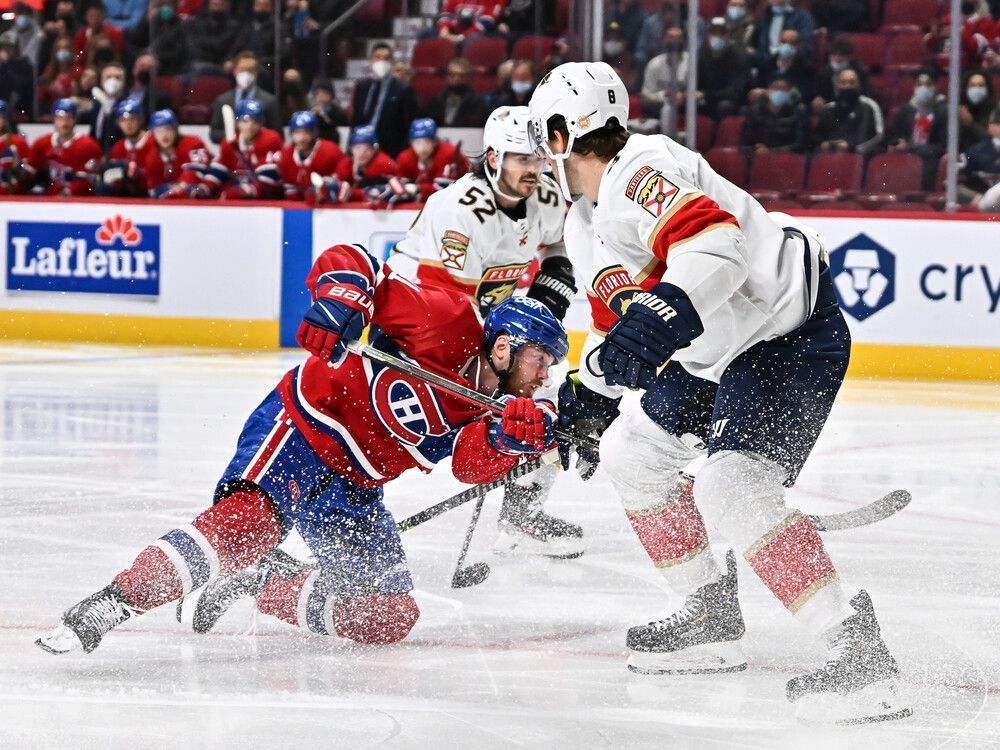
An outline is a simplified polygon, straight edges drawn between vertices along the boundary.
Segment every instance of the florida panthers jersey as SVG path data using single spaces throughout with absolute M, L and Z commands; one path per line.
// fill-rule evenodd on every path
M 473 297 L 483 310 L 510 296 L 528 265 L 537 255 L 566 254 L 563 244 L 564 204 L 558 186 L 550 177 L 542 175 L 536 190 L 513 211 L 504 211 L 498 207 L 491 187 L 485 179 L 469 174 L 429 197 L 424 208 L 406 235 L 394 248 L 401 258 L 389 263 L 406 274 L 414 273 L 421 283 L 458 288 Z M 415 272 L 404 268 L 405 258 L 416 267 Z
M 303 157 L 294 144 L 289 144 L 282 150 L 280 160 L 280 172 L 286 198 L 302 200 L 312 188 L 311 176 L 314 172 L 322 177 L 330 177 L 334 175 L 340 161 L 345 157 L 338 145 L 332 141 L 320 138 L 316 140 L 313 148 L 309 154 Z
M 54 132 L 40 136 L 31 147 L 30 167 L 34 173 L 43 174 L 47 172 L 49 182 L 47 191 L 48 195 L 88 195 L 94 193 L 94 183 L 103 155 L 98 142 L 86 134 L 75 134 L 65 141 L 60 141 Z
M 593 254 L 592 262 L 580 265 L 592 303 L 594 330 L 607 332 L 639 286 L 645 290 L 662 280 L 685 290 L 704 324 L 704 333 L 672 357 L 694 375 L 717 382 L 730 362 L 753 344 L 785 334 L 802 324 L 813 309 L 822 245 L 816 233 L 782 214 L 777 222 L 751 196 L 716 174 L 702 157 L 666 137 L 634 135 L 605 169 L 592 219 L 597 240 L 584 248 Z M 607 393 L 603 380 L 583 374 L 587 386 Z M 573 225 L 586 220 L 587 205 L 574 210 Z M 591 357 L 581 371 L 596 369 Z M 805 235 L 784 232 L 784 227 L 792 227 Z M 585 357 L 597 343 L 592 335 Z
M 379 486 L 415 466 L 426 472 L 444 458 L 453 454 L 453 471 L 462 481 L 490 481 L 510 471 L 519 459 L 493 450 L 486 440 L 485 409 L 436 391 L 422 381 L 351 353 L 337 368 L 314 356 L 285 375 L 278 388 L 283 404 L 317 455 L 341 474 L 361 486 Z M 422 288 L 392 273 L 378 281 L 374 298 L 373 330 L 379 331 L 372 344 L 410 360 L 457 383 L 471 387 L 461 374 L 482 349 L 483 329 L 467 297 L 448 290 Z M 327 272 L 350 270 L 365 278 L 374 278 L 374 269 L 367 256 L 353 246 L 338 245 L 321 254 L 308 278 L 308 285 L 314 297 Z

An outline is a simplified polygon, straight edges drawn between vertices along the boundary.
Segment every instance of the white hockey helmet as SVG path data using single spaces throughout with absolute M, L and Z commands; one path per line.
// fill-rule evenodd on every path
M 528 136 L 529 109 L 525 106 L 504 106 L 496 109 L 490 114 L 484 127 L 483 136 L 484 150 L 494 150 L 497 166 L 495 174 L 485 163 L 485 173 L 494 191 L 503 197 L 518 202 L 520 197 L 506 195 L 498 186 L 504 158 L 507 153 L 524 154 L 534 154 L 536 150 Z
M 528 127 L 529 137 L 537 153 L 555 161 L 563 193 L 567 200 L 571 200 L 566 180 L 564 162 L 571 153 L 576 138 L 602 128 L 613 119 L 624 129 L 629 118 L 628 94 L 625 85 L 610 65 L 604 62 L 573 62 L 560 65 L 544 76 L 536 88 L 529 103 L 530 119 Z M 563 116 L 569 134 L 565 153 L 553 153 L 547 143 L 553 136 L 548 130 L 548 120 L 555 116 Z

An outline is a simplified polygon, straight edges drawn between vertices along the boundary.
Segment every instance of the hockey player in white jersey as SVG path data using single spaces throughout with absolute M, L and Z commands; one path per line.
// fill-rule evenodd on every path
M 559 395 L 562 421 L 611 416 L 624 388 L 642 389 L 641 408 L 613 422 L 601 440 L 602 459 L 641 543 L 673 589 L 686 598 L 682 607 L 667 618 L 628 630 L 629 668 L 643 673 L 720 672 L 746 668 L 739 646 L 744 630 L 731 555 L 723 573 L 709 549 L 706 525 L 732 545 L 797 621 L 829 644 L 830 656 L 824 667 L 788 681 L 787 694 L 803 718 L 852 722 L 901 718 L 910 712 L 895 694 L 896 663 L 882 640 L 870 598 L 863 590 L 849 599 L 815 527 L 801 512 L 785 506 L 785 489 L 794 483 L 826 420 L 848 365 L 851 338 L 835 297 L 821 240 L 806 227 L 777 223 L 752 197 L 716 174 L 702 157 L 664 136 L 628 135 L 627 91 L 618 76 L 605 63 L 567 63 L 544 76 L 530 101 L 530 137 L 553 166 L 565 197 L 586 201 L 572 210 L 566 237 L 585 237 L 589 209 L 596 241 L 581 241 L 584 259 L 569 248 L 591 298 L 593 325 L 581 361 L 579 383 L 565 383 Z M 697 453 L 697 443 L 708 446 L 692 490 L 677 474 Z
M 527 268 L 537 257 L 541 264 L 526 295 L 542 302 L 562 321 L 576 291 L 573 269 L 567 258 L 562 236 L 566 207 L 557 184 L 545 174 L 546 160 L 536 155 L 527 137 L 528 107 L 500 107 L 490 115 L 484 128 L 485 155 L 470 173 L 430 196 L 414 224 L 395 248 L 388 264 L 396 271 L 420 280 L 420 284 L 460 288 L 474 300 L 483 315 L 494 305 L 512 295 Z M 500 552 L 520 552 L 563 558 L 579 556 L 583 551 L 581 527 L 546 513 L 542 507 L 558 472 L 555 466 L 547 466 L 506 489 L 500 517 L 500 535 L 495 549 Z

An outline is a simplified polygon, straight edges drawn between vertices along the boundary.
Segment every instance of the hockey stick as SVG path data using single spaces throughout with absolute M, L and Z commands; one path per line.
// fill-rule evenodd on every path
M 859 508 L 837 514 L 825 515 L 807 515 L 818 531 L 838 531 L 857 528 L 875 523 L 893 516 L 908 505 L 913 497 L 907 490 L 896 489 L 875 501 Z
M 224 137 L 226 141 L 233 141 L 236 137 L 236 123 L 235 112 L 233 106 L 225 103 L 221 108 L 221 114 L 223 122 Z
M 498 414 L 503 412 L 504 406 L 503 402 L 480 393 L 422 368 L 418 365 L 406 361 L 358 341 L 351 341 L 346 344 L 346 348 L 353 353 L 379 362 L 421 380 L 438 389 L 472 403 L 485 407 Z M 574 434 L 559 427 L 553 427 L 553 433 L 557 439 L 573 444 L 584 446 L 599 451 L 599 442 L 594 438 Z
M 451 582 L 451 588 L 464 588 L 478 585 L 485 581 L 490 572 L 490 567 L 484 562 L 477 562 L 465 567 L 465 561 L 471 542 L 476 527 L 488 492 L 484 485 L 477 486 L 478 498 L 464 538 L 459 557 L 454 570 Z

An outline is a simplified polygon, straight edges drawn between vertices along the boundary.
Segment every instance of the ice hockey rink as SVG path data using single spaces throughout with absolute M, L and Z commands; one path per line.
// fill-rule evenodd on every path
M 908 720 L 864 727 L 808 727 L 797 723 L 783 693 L 786 679 L 825 658 L 741 562 L 740 576 L 749 667 L 745 673 L 707 677 L 640 677 L 625 670 L 625 628 L 661 616 L 672 604 L 633 534 L 603 472 L 586 485 L 569 473 L 558 484 L 552 510 L 584 525 L 588 552 L 576 561 L 500 560 L 491 554 L 499 497 L 490 496 L 469 558 L 490 562 L 493 574 L 478 588 L 454 591 L 448 584 L 472 507 L 455 511 L 403 535 L 423 615 L 408 639 L 394 648 L 362 648 L 337 639 L 301 635 L 289 626 L 261 616 L 254 624 L 249 605 L 233 610 L 210 636 L 197 636 L 175 622 L 172 607 L 156 611 L 111 633 L 94 654 L 54 657 L 34 647 L 33 638 L 56 623 L 62 610 L 106 584 L 144 545 L 205 507 L 245 417 L 299 355 L 58 345 L 0 345 L 0 571 L 0 748 L 211 747 L 385 747 L 964 748 L 1000 747 L 1000 385 L 850 380 L 789 502 L 812 514 L 844 511 L 898 487 L 911 490 L 914 500 L 900 515 L 864 529 L 825 534 L 829 549 L 849 589 L 867 588 L 875 602 L 888 643 L 899 659 L 914 715 Z M 432 477 L 411 473 L 387 487 L 387 502 L 399 519 L 460 489 L 444 465 Z

